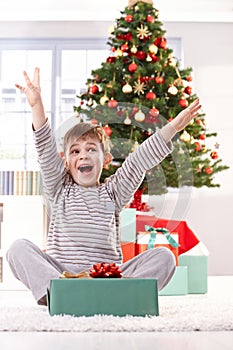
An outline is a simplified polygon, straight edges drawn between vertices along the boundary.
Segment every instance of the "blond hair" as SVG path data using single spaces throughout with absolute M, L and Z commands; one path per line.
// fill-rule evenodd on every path
M 110 142 L 106 135 L 106 134 L 102 126 L 98 125 L 91 124 L 86 122 L 82 122 L 77 124 L 67 131 L 64 137 L 63 142 L 63 146 L 64 154 L 66 157 L 66 153 L 71 143 L 75 140 L 76 140 L 80 138 L 85 139 L 86 137 L 97 138 L 99 141 L 101 145 L 103 152 L 106 153 L 110 152 Z

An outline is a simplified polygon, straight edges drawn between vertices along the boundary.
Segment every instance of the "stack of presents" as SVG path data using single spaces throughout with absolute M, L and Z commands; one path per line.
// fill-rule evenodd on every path
M 159 219 L 149 215 L 141 215 L 132 208 L 127 208 L 122 212 L 121 221 L 121 227 L 122 235 L 121 243 L 123 255 L 123 263 L 144 251 L 155 247 L 164 246 L 171 250 L 175 257 L 176 263 L 176 270 L 169 284 L 162 290 L 158 292 L 156 279 L 124 278 L 106 278 L 106 273 L 98 278 L 87 278 L 81 275 L 76 278 L 71 277 L 52 280 L 47 295 L 48 306 L 50 315 L 65 314 L 76 316 L 92 316 L 97 314 L 101 314 L 119 316 L 132 315 L 134 316 L 159 315 L 159 311 L 158 296 L 175 295 L 181 295 L 207 293 L 207 268 L 208 250 L 199 240 L 189 228 L 185 222 L 181 222 L 163 219 Z M 113 271 L 118 267 L 112 266 L 104 266 L 105 272 L 109 269 Z M 97 268 L 101 270 L 101 264 L 97 264 Z
M 208 258 L 209 252 L 205 246 L 194 234 L 185 221 L 179 221 L 155 218 L 155 216 L 139 214 L 135 209 L 128 208 L 122 212 L 122 248 L 124 262 L 130 259 L 134 256 L 148 249 L 155 247 L 164 246 L 170 249 L 175 256 L 176 264 L 176 271 L 168 285 L 164 289 L 159 292 L 159 295 L 173 295 L 202 294 L 207 293 L 208 286 L 207 281 L 208 271 Z

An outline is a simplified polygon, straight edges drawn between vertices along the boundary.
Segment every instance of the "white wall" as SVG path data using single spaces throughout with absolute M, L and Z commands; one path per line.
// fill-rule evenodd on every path
M 220 189 L 206 189 L 194 190 L 188 211 L 184 214 L 184 218 L 210 250 L 209 265 L 209 274 L 233 274 L 233 255 L 231 251 L 233 244 L 233 229 L 231 223 L 231 216 L 233 212 L 233 115 L 232 107 L 233 97 L 233 47 L 232 43 L 233 23 L 210 22 L 206 23 L 197 22 L 193 23 L 183 22 L 164 22 L 164 27 L 167 31 L 167 37 L 181 37 L 183 42 L 184 58 L 184 67 L 191 66 L 194 72 L 194 89 L 201 100 L 210 131 L 218 131 L 219 154 L 224 163 L 230 166 L 230 170 L 224 171 L 215 178 L 221 185 Z M 108 27 L 114 23 L 114 19 L 110 22 L 77 22 L 73 21 L 65 22 L 0 22 L 0 38 L 54 38 L 104 38 L 108 38 Z

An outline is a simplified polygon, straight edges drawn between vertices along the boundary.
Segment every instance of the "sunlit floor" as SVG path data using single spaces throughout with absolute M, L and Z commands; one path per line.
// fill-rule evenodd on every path
M 0 349 L 3 350 L 56 350 L 75 350 L 80 349 L 87 350 L 91 349 L 100 350 L 146 350 L 150 349 L 157 350 L 171 350 L 171 348 L 177 350 L 205 350 L 209 349 L 214 350 L 233 350 L 233 332 L 161 332 L 139 333 L 129 333 L 125 332 L 117 333 L 109 333 L 105 332 L 101 333 L 72 333 L 40 332 L 0 332 Z M 0 305 L 35 305 L 35 301 L 32 297 L 30 292 L 26 291 L 0 291 Z M 225 276 L 221 280 L 227 288 L 233 291 L 233 278 Z M 210 286 L 214 287 L 213 281 L 214 277 L 209 278 Z

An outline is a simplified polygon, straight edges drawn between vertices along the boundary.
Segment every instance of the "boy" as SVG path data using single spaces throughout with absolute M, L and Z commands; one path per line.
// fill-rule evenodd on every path
M 170 250 L 162 247 L 146 251 L 123 264 L 120 243 L 120 211 L 129 203 L 144 177 L 146 171 L 161 162 L 164 157 L 172 151 L 171 140 L 175 133 L 183 129 L 197 114 L 200 107 L 198 99 L 179 114 L 175 119 L 149 138 L 132 153 L 128 156 L 120 169 L 102 184 L 99 183 L 102 168 L 111 162 L 112 157 L 107 146 L 106 138 L 102 128 L 88 123 L 80 123 L 67 132 L 64 138 L 64 149 L 65 163 L 58 154 L 55 141 L 45 114 L 40 91 L 40 71 L 36 67 L 32 83 L 25 71 L 26 88 L 15 84 L 24 93 L 32 109 L 32 120 L 34 132 L 35 144 L 38 154 L 38 159 L 42 174 L 43 180 L 44 193 L 51 207 L 51 217 L 46 252 L 43 252 L 30 241 L 22 239 L 15 241 L 8 250 L 7 259 L 14 275 L 26 285 L 32 292 L 38 304 L 46 304 L 46 292 L 52 278 L 58 278 L 64 270 L 76 273 L 91 268 L 93 264 L 102 262 L 119 264 L 124 277 L 156 278 L 158 282 L 158 289 L 161 290 L 170 280 L 175 270 L 175 259 Z

